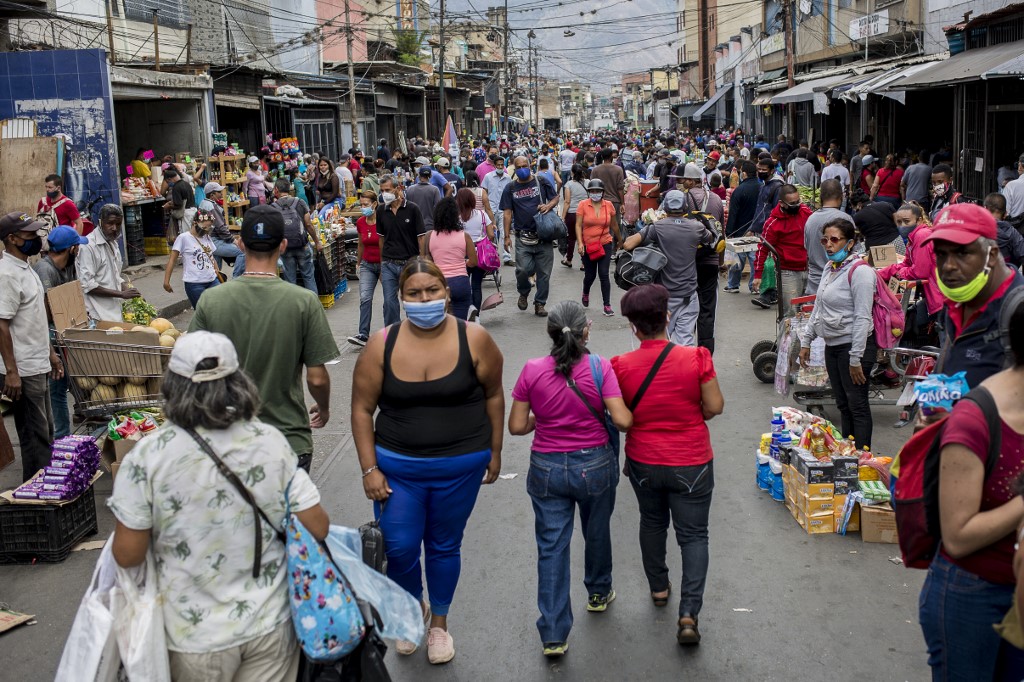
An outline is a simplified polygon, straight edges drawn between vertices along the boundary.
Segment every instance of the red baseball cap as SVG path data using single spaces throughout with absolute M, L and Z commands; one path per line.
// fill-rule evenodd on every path
M 989 211 L 978 205 L 969 203 L 962 203 L 953 205 L 942 209 L 937 216 L 933 226 L 932 232 L 922 243 L 938 240 L 945 241 L 960 245 L 965 245 L 973 242 L 981 237 L 995 240 L 997 236 L 996 221 Z
M 716 162 L 720 160 L 721 156 L 721 154 L 717 151 L 712 151 L 708 156 Z

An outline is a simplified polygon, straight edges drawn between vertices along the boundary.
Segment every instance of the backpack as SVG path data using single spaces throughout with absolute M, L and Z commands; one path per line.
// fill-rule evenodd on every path
M 941 529 L 939 515 L 939 475 L 942 434 L 949 416 L 932 424 L 914 434 L 901 449 L 890 467 L 890 486 L 900 548 L 904 564 L 911 568 L 927 569 L 935 555 L 941 540 Z M 983 387 L 977 387 L 963 398 L 977 404 L 985 416 L 990 437 L 990 442 L 985 464 L 985 480 L 989 477 L 999 458 L 1001 443 L 1001 422 L 996 405 L 989 391 Z
M 659 282 L 661 273 L 668 261 L 667 257 L 659 247 L 654 244 L 635 248 L 632 252 L 620 251 L 616 257 L 615 264 L 614 278 L 617 286 L 625 291 L 637 286 Z
M 303 221 L 296 208 L 297 199 L 293 197 L 283 197 L 277 201 L 277 206 L 283 215 L 284 221 L 284 236 L 288 243 L 288 250 L 304 248 L 308 242 L 308 238 Z
M 685 219 L 695 220 L 704 226 L 704 232 L 701 238 L 699 248 L 710 248 L 720 253 L 725 249 L 725 242 L 722 225 L 715 217 L 706 211 L 711 194 L 710 190 L 705 188 L 705 195 L 704 200 L 700 208 L 696 208 L 696 201 L 691 194 L 692 190 L 687 192 L 687 199 L 693 202 L 694 209 L 682 216 Z
M 51 231 L 55 228 L 60 225 L 55 209 L 71 200 L 66 196 L 62 196 L 62 198 L 52 205 L 47 201 L 44 205 L 43 209 L 37 213 L 36 219 L 45 223 L 47 232 Z
M 900 300 L 894 295 L 877 271 L 874 271 L 876 285 L 872 308 L 872 319 L 877 343 L 880 349 L 890 349 L 895 348 L 899 340 L 903 336 L 905 329 L 905 317 Z M 866 261 L 858 259 L 852 266 L 848 273 L 848 282 L 852 284 L 852 277 L 855 270 L 862 265 L 867 265 Z

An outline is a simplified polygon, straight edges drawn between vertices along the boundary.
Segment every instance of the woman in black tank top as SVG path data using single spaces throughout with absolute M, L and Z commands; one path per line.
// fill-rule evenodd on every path
M 447 313 L 450 293 L 443 275 L 432 262 L 416 257 L 401 271 L 399 290 L 408 321 L 390 326 L 370 339 L 354 370 L 352 401 L 352 427 L 367 497 L 374 501 L 385 540 L 389 577 L 422 601 L 421 548 L 425 559 L 430 604 L 423 603 L 424 620 L 429 622 L 428 657 L 431 663 L 445 663 L 454 657 L 454 644 L 447 630 L 447 615 L 459 577 L 461 540 L 481 485 L 495 482 L 500 471 L 505 399 L 501 383 L 503 357 L 489 334 L 480 325 L 469 325 Z M 397 642 L 396 651 L 407 656 L 417 650 L 419 642 Z

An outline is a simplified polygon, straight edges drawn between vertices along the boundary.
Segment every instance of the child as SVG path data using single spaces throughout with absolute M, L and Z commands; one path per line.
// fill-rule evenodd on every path
M 727 196 L 727 192 L 726 188 L 722 186 L 722 176 L 717 172 L 710 175 L 709 179 L 710 191 L 715 194 L 724 202 Z

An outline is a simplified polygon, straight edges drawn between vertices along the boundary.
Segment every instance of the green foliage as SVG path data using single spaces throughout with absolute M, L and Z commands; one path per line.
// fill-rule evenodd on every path
M 396 60 L 400 63 L 412 66 L 417 66 L 422 62 L 422 58 L 420 54 L 421 48 L 427 37 L 427 32 L 418 32 L 412 29 L 403 30 L 393 27 L 392 32 L 394 39 L 396 54 Z

